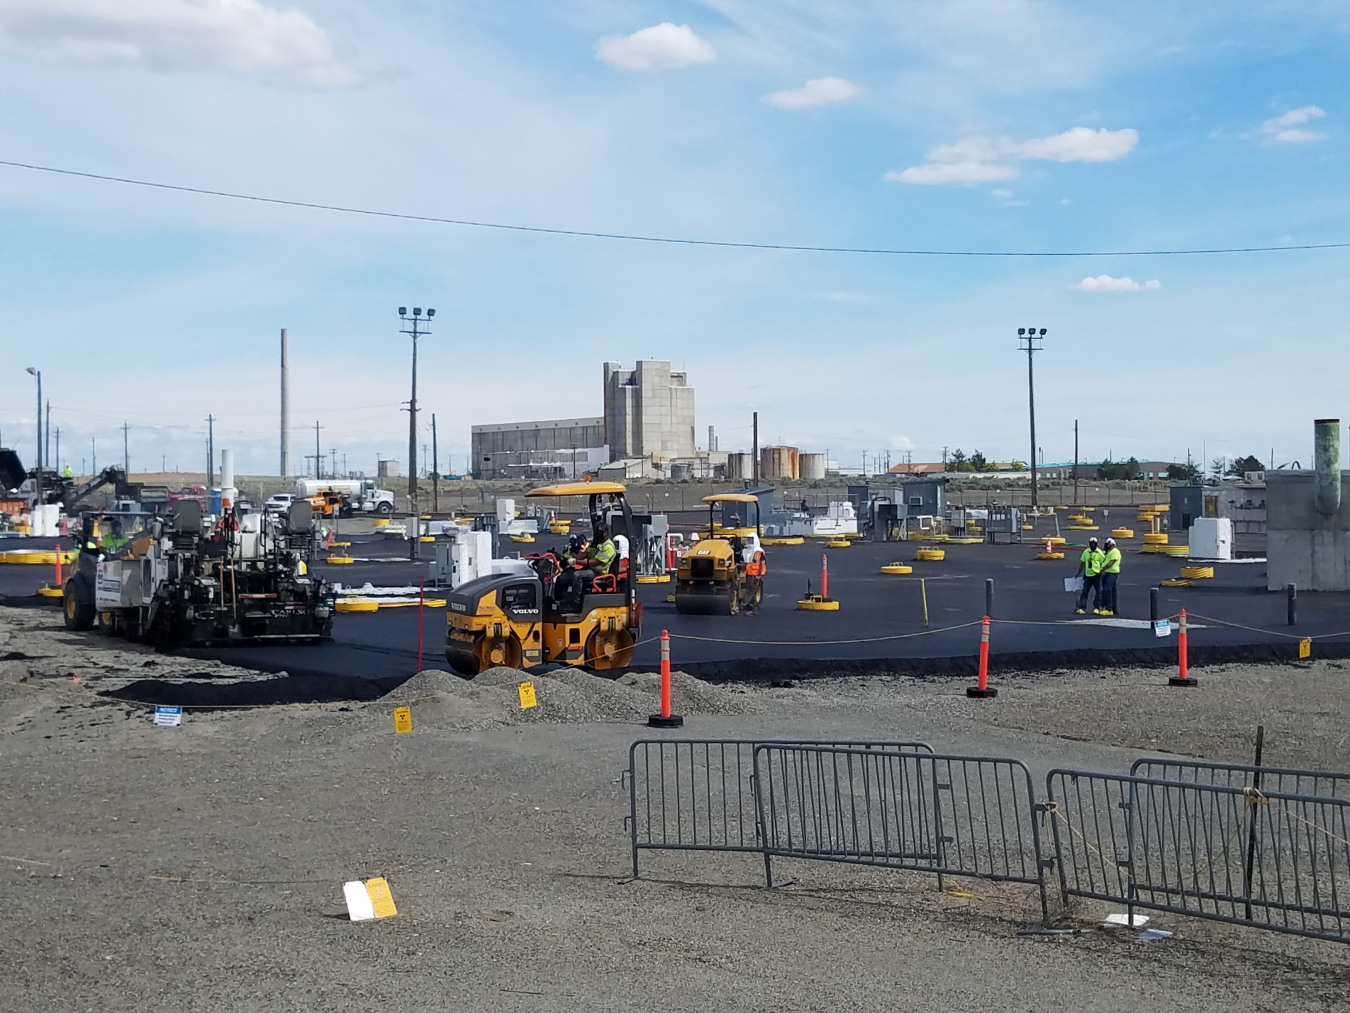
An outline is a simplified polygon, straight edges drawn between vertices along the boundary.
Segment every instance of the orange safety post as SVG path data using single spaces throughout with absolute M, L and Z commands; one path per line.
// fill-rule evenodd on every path
M 54 587 L 61 588 L 63 585 L 62 560 L 62 552 L 60 544 L 56 543 L 54 547 L 55 560 L 54 561 L 55 568 L 54 575 Z
M 1178 661 L 1178 675 L 1169 678 L 1169 686 L 1192 687 L 1198 684 L 1194 677 L 1189 676 L 1188 661 L 1188 634 L 1186 613 L 1184 609 L 1179 612 Z
M 821 589 L 820 596 L 822 600 L 828 600 L 828 559 L 827 554 L 822 554 Z
M 988 685 L 988 662 L 991 619 L 987 615 L 982 618 L 977 687 L 967 687 L 966 696 L 973 698 L 988 698 L 997 697 L 998 689 Z
M 660 689 L 661 709 L 660 713 L 649 717 L 648 726 L 660 728 L 677 728 L 683 726 L 683 716 L 672 714 L 671 707 L 670 637 L 668 631 L 663 630 L 660 639 Z

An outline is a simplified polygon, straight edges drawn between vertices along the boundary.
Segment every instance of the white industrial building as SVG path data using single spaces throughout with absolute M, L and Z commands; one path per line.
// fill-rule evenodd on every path
M 668 361 L 639 360 L 633 370 L 623 370 L 618 362 L 608 362 L 603 365 L 604 388 L 604 443 L 609 446 L 610 460 L 646 459 L 652 462 L 695 457 L 694 389 L 688 386 L 686 373 L 672 371 Z

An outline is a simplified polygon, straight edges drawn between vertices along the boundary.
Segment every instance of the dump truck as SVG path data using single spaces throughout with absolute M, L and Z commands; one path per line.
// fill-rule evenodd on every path
M 760 541 L 759 499 L 749 493 L 721 493 L 704 497 L 703 502 L 710 504 L 708 525 L 680 559 L 676 574 L 675 603 L 678 613 L 689 615 L 730 615 L 757 611 L 763 599 L 763 580 L 767 570 L 766 557 Z M 736 504 L 738 525 L 725 526 L 715 518 L 718 505 Z M 756 523 L 752 526 L 744 524 L 752 512 Z
M 578 594 L 564 592 L 562 579 L 570 567 L 566 557 L 553 551 L 526 556 L 531 573 L 495 573 L 466 582 L 447 594 L 447 620 L 446 659 L 456 672 L 471 677 L 497 665 L 527 669 L 550 662 L 605 671 L 629 666 L 641 617 L 628 558 L 616 555 L 608 573 L 600 574 Z M 610 519 L 612 535 L 622 534 L 633 540 L 633 523 L 623 484 L 610 482 L 582 482 L 537 488 L 526 495 L 536 498 L 588 497 L 592 531 Z
M 72 630 L 99 629 L 103 634 L 147 642 L 163 649 L 241 641 L 315 642 L 330 639 L 336 596 L 329 582 L 308 571 L 317 545 L 312 512 L 307 503 L 297 503 L 284 515 L 230 513 L 208 524 L 196 500 L 179 500 L 165 516 L 88 512 L 81 516 L 80 550 L 76 565 L 64 588 L 65 625 Z

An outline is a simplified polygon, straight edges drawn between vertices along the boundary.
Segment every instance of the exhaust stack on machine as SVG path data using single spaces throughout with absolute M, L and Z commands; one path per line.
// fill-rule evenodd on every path
M 1339 419 L 1323 419 L 1314 421 L 1315 432 L 1314 463 L 1315 473 L 1314 500 L 1317 511 L 1324 516 L 1332 516 L 1339 510 L 1341 499 L 1341 478 L 1340 463 L 1341 457 Z

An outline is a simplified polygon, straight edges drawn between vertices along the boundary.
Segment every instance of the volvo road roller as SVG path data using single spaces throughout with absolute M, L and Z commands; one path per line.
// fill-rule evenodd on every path
M 622 484 L 609 482 L 580 482 L 537 488 L 526 495 L 536 498 L 588 497 L 593 536 L 589 548 L 574 534 L 566 554 L 553 551 L 527 556 L 533 574 L 492 574 L 463 584 L 447 595 L 446 659 L 457 672 L 470 678 L 496 665 L 527 669 L 550 662 L 605 671 L 629 666 L 641 617 L 627 560 L 615 551 L 613 535 L 625 535 L 633 545 L 632 517 Z
M 759 502 L 756 496 L 746 493 L 723 493 L 703 497 L 709 505 L 709 524 L 679 561 L 674 602 L 679 613 L 694 615 L 733 615 L 757 610 L 763 599 L 763 579 L 767 569 L 766 557 L 760 542 Z M 724 505 L 724 523 L 718 524 L 715 515 L 718 504 Z M 746 525 L 751 509 L 754 513 L 755 525 Z

